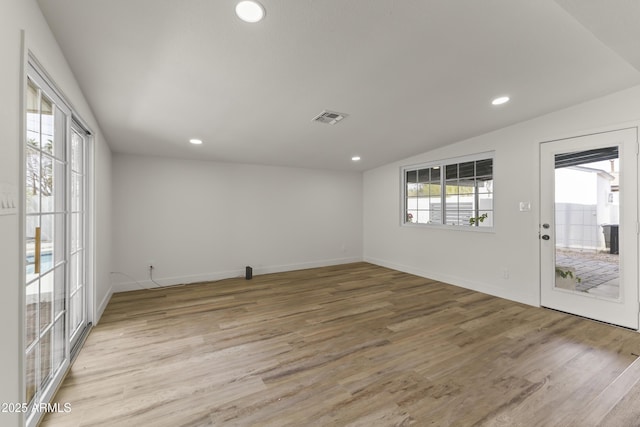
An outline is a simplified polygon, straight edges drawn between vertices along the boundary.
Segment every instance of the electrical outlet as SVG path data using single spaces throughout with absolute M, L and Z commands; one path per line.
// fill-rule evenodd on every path
M 504 268 L 502 273 L 503 279 L 508 279 L 509 277 L 509 270 L 506 268 Z

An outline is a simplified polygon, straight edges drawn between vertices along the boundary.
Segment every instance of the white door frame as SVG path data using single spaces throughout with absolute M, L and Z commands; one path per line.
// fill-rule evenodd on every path
M 540 235 L 551 234 L 550 240 L 540 240 L 540 302 L 543 306 L 638 330 L 639 323 L 638 286 L 638 127 L 634 126 L 544 142 L 540 144 Z M 552 160 L 556 153 L 579 151 L 619 144 L 621 162 L 621 186 L 624 198 L 621 205 L 621 231 L 620 236 L 621 258 L 620 297 L 617 301 L 595 297 L 587 294 L 555 288 L 555 248 L 554 227 L 555 217 L 554 182 Z M 545 222 L 552 227 L 548 231 L 541 227 Z

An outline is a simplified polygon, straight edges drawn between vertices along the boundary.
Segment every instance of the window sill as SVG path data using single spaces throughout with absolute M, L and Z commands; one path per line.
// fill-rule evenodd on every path
M 468 232 L 491 233 L 495 233 L 495 226 L 489 227 L 462 226 L 435 224 L 409 223 L 401 223 L 400 225 L 401 227 L 414 228 L 435 229 L 457 231 Z

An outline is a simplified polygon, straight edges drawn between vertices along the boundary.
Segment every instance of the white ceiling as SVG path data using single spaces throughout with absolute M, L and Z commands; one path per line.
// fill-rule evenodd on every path
M 349 170 L 365 170 L 477 135 L 640 83 L 638 39 L 628 40 L 637 34 L 640 11 L 630 0 L 600 0 L 601 8 L 587 7 L 595 2 L 553 0 L 262 0 L 267 16 L 259 24 L 245 24 L 234 15 L 235 1 L 193 0 L 39 0 L 39 4 L 74 72 L 114 152 L 247 163 Z M 335 126 L 310 121 L 325 108 L 350 115 Z M 513 101 L 501 107 L 490 106 L 492 97 L 508 93 Z M 201 147 L 188 144 L 190 137 L 205 140 Z M 634 24 L 620 30 L 620 17 Z M 351 155 L 361 155 L 362 162 L 352 163 Z

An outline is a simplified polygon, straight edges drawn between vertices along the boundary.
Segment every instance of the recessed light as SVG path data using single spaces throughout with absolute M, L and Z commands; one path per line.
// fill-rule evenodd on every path
M 501 105 L 506 103 L 511 99 L 507 96 L 500 96 L 502 97 L 498 97 L 492 100 L 492 105 L 496 106 L 497 105 Z
M 188 141 L 192 144 L 196 145 L 200 145 L 204 142 L 202 140 L 198 139 L 191 139 Z
M 361 159 L 361 157 L 359 156 L 354 156 L 350 159 L 355 162 L 362 160 Z
M 259 3 L 255 1 L 248 1 L 240 1 L 236 6 L 236 15 L 242 20 L 249 23 L 255 23 L 260 21 L 264 18 L 265 14 L 265 10 L 263 6 Z

